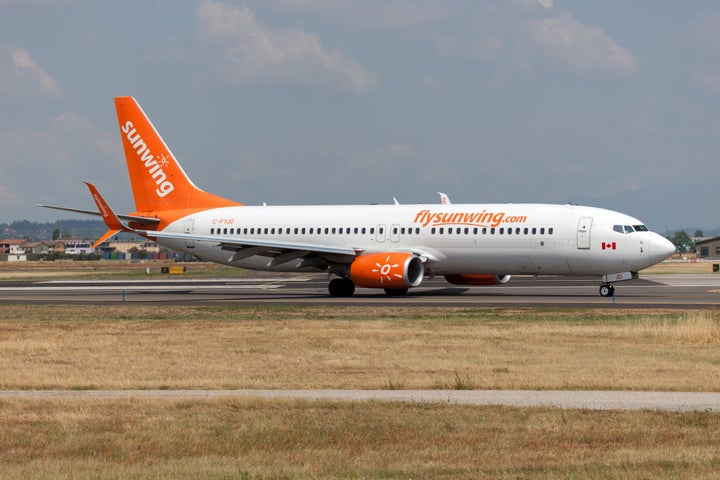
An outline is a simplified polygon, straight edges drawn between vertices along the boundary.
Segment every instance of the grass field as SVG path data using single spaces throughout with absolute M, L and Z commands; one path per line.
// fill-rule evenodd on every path
M 246 307 L 128 306 L 0 305 L 0 389 L 54 389 L 295 388 L 596 389 L 720 391 L 720 313 L 714 311 L 554 310 L 303 307 Z M 0 479 L 154 478 L 158 479 L 462 478 L 716 478 L 720 467 L 720 412 L 599 411 L 366 402 L 353 403 L 256 400 L 34 400 L 0 399 Z M 128 271 L 119 275 L 142 275 L 142 271 Z
M 0 389 L 194 389 L 297 388 L 422 389 L 453 388 L 475 389 L 597 389 L 720 391 L 720 313 L 713 311 L 686 311 L 648 312 L 629 310 L 528 310 L 443 308 L 281 307 L 219 307 L 119 305 L 108 306 L 0 305 Z
M 443 404 L 349 403 L 231 400 L 197 401 L 146 401 L 130 400 L 61 402 L 0 400 L 0 472 L 3 479 L 51 478 L 156 479 L 195 478 L 235 479 L 388 478 L 418 479 L 437 478 L 535 478 L 556 479 L 579 478 L 716 478 L 720 467 L 720 416 L 705 412 L 679 413 L 655 412 L 597 412 L 536 408 L 474 407 Z

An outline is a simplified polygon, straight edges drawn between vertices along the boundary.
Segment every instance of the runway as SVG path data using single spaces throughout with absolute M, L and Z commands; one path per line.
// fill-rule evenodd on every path
M 31 304 L 115 304 L 123 302 L 136 304 L 249 305 L 335 305 L 362 306 L 499 307 L 658 308 L 716 308 L 720 306 L 720 274 L 684 274 L 680 275 L 647 275 L 637 279 L 616 284 L 616 296 L 602 298 L 598 293 L 599 280 L 595 277 L 538 277 L 524 276 L 514 277 L 505 285 L 474 287 L 458 287 L 450 285 L 443 279 L 429 279 L 403 297 L 389 297 L 379 290 L 359 288 L 352 298 L 332 298 L 327 293 L 327 275 L 274 275 L 204 279 L 178 278 L 139 280 L 45 280 L 0 282 L 0 304 L 22 303 Z
M 467 391 L 445 390 L 102 390 L 88 391 L 66 390 L 0 390 L 0 399 L 10 398 L 52 400 L 77 400 L 86 399 L 105 400 L 129 398 L 179 400 L 204 400 L 229 398 L 302 400 L 307 401 L 365 401 L 462 404 L 467 405 L 497 405 L 521 407 L 552 407 L 568 409 L 607 410 L 655 410 L 678 411 L 720 411 L 720 393 L 696 392 L 648 392 L 626 391 L 539 391 L 517 390 L 471 390 Z

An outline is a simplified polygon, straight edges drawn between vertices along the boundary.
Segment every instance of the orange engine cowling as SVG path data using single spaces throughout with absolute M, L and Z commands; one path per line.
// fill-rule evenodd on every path
M 350 266 L 350 278 L 356 286 L 370 288 L 403 289 L 419 286 L 422 281 L 424 273 L 424 266 L 420 258 L 412 254 L 400 252 L 385 252 L 379 253 L 362 255 L 356 258 Z
M 456 275 L 446 275 L 445 278 L 449 283 L 457 285 L 474 285 L 478 286 L 485 285 L 494 285 L 507 283 L 510 279 L 510 275 L 480 274 L 458 274 Z

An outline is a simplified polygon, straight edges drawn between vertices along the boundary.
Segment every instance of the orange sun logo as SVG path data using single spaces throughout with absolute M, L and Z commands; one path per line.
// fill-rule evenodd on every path
M 392 273 L 393 269 L 400 266 L 399 264 L 390 264 L 390 256 L 387 256 L 385 263 L 381 265 L 379 262 L 376 262 L 376 269 L 372 269 L 372 273 L 380 273 L 380 279 L 382 285 L 386 282 L 391 283 L 394 277 L 402 280 L 402 275 L 397 273 Z

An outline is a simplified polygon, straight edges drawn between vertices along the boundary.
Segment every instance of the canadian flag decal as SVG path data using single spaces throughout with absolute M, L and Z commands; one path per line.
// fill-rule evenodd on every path
M 602 242 L 602 250 L 607 250 L 611 249 L 612 250 L 616 250 L 616 242 Z

